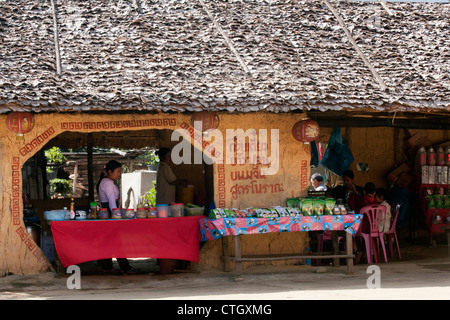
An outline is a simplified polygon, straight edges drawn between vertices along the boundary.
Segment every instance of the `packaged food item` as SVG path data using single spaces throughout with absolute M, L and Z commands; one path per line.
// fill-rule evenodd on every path
M 248 208 L 246 209 L 248 216 L 256 216 L 256 213 L 255 208 Z
M 333 209 L 334 207 L 336 202 L 334 198 L 327 198 L 323 201 L 325 201 L 324 211 L 324 215 L 332 215 L 333 213 Z
M 182 217 L 184 214 L 184 204 L 182 203 L 174 203 L 170 205 L 169 210 L 169 215 L 172 217 Z
M 101 219 L 108 219 L 109 217 L 108 209 L 104 208 L 100 208 L 98 211 L 98 218 Z
M 316 215 L 323 215 L 324 212 L 325 202 L 323 199 L 318 198 L 313 200 L 313 214 Z
M 120 208 L 113 208 L 112 211 L 112 219 L 122 219 L 122 213 Z
M 273 208 L 276 210 L 279 217 L 286 217 L 290 216 L 289 212 L 284 208 L 280 206 L 277 206 Z
M 147 214 L 148 214 L 147 210 L 142 206 L 143 207 L 137 207 L 135 217 L 140 219 L 147 218 Z M 152 208 L 155 209 L 156 211 L 156 208 Z
M 124 218 L 129 219 L 134 219 L 135 217 L 135 213 L 134 209 L 125 209 L 125 211 Z
M 158 217 L 158 211 L 156 207 L 154 208 L 148 208 L 148 210 L 146 210 L 147 216 L 147 218 L 154 218 Z
M 336 215 L 340 215 L 340 210 L 338 205 L 334 205 L 336 206 L 333 208 L 333 214 Z
M 227 217 L 225 215 L 225 214 L 224 210 L 220 208 L 215 208 L 210 211 L 209 217 L 215 219 L 219 219 Z
M 233 209 L 234 213 L 236 218 L 246 218 L 248 215 L 246 211 L 244 210 L 237 209 Z
M 308 198 L 304 198 L 303 200 L 302 198 L 302 206 L 301 211 L 302 209 L 302 214 L 305 216 L 309 216 L 313 215 L 314 208 L 313 207 L 313 199 Z
M 158 204 L 157 206 L 156 204 L 157 214 L 158 218 L 168 218 L 169 208 L 168 204 Z
M 90 202 L 90 210 L 89 219 L 97 219 L 97 210 L 98 212 L 97 203 L 95 202 Z
M 339 205 L 340 214 L 343 215 L 347 214 L 347 210 L 344 205 Z
M 444 195 L 442 196 L 443 198 L 443 208 L 450 208 L 450 196 L 448 195 Z
M 298 206 L 298 198 L 290 198 L 288 199 L 287 200 L 287 207 L 289 207 L 293 208 Z
M 301 211 L 297 208 L 288 208 L 290 207 L 286 208 L 286 210 L 291 217 L 297 216 L 301 214 Z
M 433 208 L 435 208 L 435 200 L 433 195 L 430 195 L 425 197 L 426 202 L 426 206 L 428 209 Z
M 443 199 L 441 195 L 440 194 L 436 194 L 432 196 L 434 197 L 434 202 L 435 208 L 443 208 Z

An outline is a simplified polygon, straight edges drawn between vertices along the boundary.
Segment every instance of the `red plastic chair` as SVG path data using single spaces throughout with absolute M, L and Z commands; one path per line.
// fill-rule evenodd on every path
M 390 256 L 392 258 L 394 257 L 392 240 L 394 237 L 396 243 L 397 251 L 399 259 L 401 259 L 401 257 L 398 240 L 396 232 L 396 225 L 400 208 L 400 204 L 396 203 L 395 203 L 391 205 L 391 222 L 390 229 L 382 234 L 386 236 L 386 238 L 389 246 Z
M 383 250 L 385 261 L 387 263 L 387 258 L 386 253 L 383 234 L 379 232 L 379 225 L 381 217 L 385 214 L 386 207 L 382 205 L 374 205 L 376 204 L 362 207 L 359 214 L 363 214 L 363 220 L 357 234 L 355 235 L 362 237 L 364 240 L 366 249 L 367 261 L 369 264 L 372 263 L 372 255 L 376 256 L 375 257 L 375 262 L 378 263 L 379 261 L 378 253 L 380 243 Z M 377 245 L 372 245 L 375 243 Z

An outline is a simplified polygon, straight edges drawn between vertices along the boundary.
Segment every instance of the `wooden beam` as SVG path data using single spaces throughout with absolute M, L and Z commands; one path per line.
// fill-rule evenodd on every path
M 88 171 L 88 186 L 89 202 L 94 201 L 94 190 L 95 190 L 93 178 L 94 174 L 93 169 L 93 134 L 88 132 L 87 137 L 87 145 L 88 153 L 87 157 L 88 163 L 87 167 Z

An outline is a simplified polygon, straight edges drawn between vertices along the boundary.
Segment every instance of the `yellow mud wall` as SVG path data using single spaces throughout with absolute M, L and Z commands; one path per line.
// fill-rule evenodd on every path
M 350 166 L 355 175 L 355 183 L 363 187 L 368 182 L 373 182 L 378 187 L 388 188 L 387 174 L 404 162 L 408 162 L 414 159 L 418 146 L 411 146 L 408 142 L 409 135 L 408 130 L 389 127 L 357 128 L 341 127 L 341 133 L 346 140 L 351 150 L 355 160 Z M 450 141 L 449 130 L 423 130 L 415 130 L 413 132 L 427 137 L 432 145 L 438 145 L 445 142 Z M 320 136 L 317 140 L 326 143 L 335 128 L 321 127 Z M 356 165 L 358 162 L 367 163 L 370 169 L 366 172 L 359 172 Z
M 173 130 L 183 128 L 190 129 L 190 115 L 176 114 L 129 114 L 125 115 L 113 114 L 61 114 L 34 114 L 35 127 L 24 135 L 24 140 L 18 140 L 15 134 L 4 126 L 0 127 L 0 149 L 2 157 L 2 165 L 0 169 L 0 195 L 1 199 L 0 216 L 0 276 L 8 274 L 30 274 L 48 271 L 50 265 L 43 253 L 27 233 L 23 221 L 22 176 L 21 169 L 24 163 L 53 138 L 64 131 L 85 132 L 158 129 Z M 259 174 L 250 175 L 260 165 L 248 164 L 241 165 L 214 164 L 214 192 L 216 205 L 222 207 L 239 207 L 284 205 L 287 197 L 305 194 L 309 183 L 309 149 L 294 139 L 291 133 L 292 126 L 301 119 L 303 115 L 280 115 L 265 113 L 239 114 L 219 114 L 219 129 L 225 138 L 225 129 L 268 129 L 268 141 L 270 141 L 270 129 L 279 129 L 279 168 L 275 175 L 263 177 Z M 244 254 L 303 252 L 309 238 L 307 233 L 294 233 L 257 235 L 253 237 L 243 237 L 242 248 Z M 222 268 L 222 247 L 221 239 L 205 244 L 201 250 L 199 267 L 203 270 Z M 250 174 L 237 178 L 239 171 Z M 6 122 L 7 115 L 0 116 L 0 121 Z M 271 148 L 268 146 L 269 156 Z
M 233 149 L 236 155 L 235 164 L 228 164 L 224 154 L 224 164 L 214 164 L 214 193 L 216 206 L 222 208 L 235 208 L 242 209 L 250 207 L 267 207 L 280 205 L 285 207 L 287 197 L 306 195 L 309 186 L 310 162 L 310 149 L 309 144 L 303 144 L 294 139 L 292 132 L 292 127 L 296 122 L 301 120 L 303 116 L 298 114 L 283 114 L 251 113 L 243 115 L 232 114 L 221 116 L 218 129 L 223 133 L 228 129 L 255 129 L 258 138 L 260 140 L 259 129 L 267 129 L 267 155 L 277 157 L 279 161 L 278 172 L 272 175 L 261 175 L 261 168 L 273 168 L 273 164 L 250 164 L 250 146 L 246 148 L 237 142 L 233 148 L 229 145 L 225 145 L 226 153 Z M 256 235 L 241 235 L 241 250 L 243 255 L 303 253 L 308 245 L 309 241 L 308 233 L 300 232 L 290 233 L 271 233 Z M 209 269 L 220 269 L 224 266 L 222 260 L 223 250 L 222 246 L 223 238 L 213 241 L 209 241 L 202 247 L 200 260 L 206 262 L 200 266 L 202 270 Z M 278 144 L 279 150 L 278 155 L 272 154 L 272 129 L 278 130 L 279 138 Z M 300 262 L 293 260 L 285 261 L 261 262 L 242 263 L 245 270 L 249 265 L 262 264 L 294 264 Z M 241 154 L 243 150 L 247 151 L 245 164 L 238 164 L 237 159 Z M 234 255 L 234 247 L 230 236 L 227 243 L 231 255 Z M 235 264 L 231 263 L 232 269 Z M 262 144 L 261 149 L 265 149 Z

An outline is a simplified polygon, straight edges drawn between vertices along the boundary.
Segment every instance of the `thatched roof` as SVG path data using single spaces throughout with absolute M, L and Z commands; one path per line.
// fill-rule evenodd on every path
M 0 1 L 0 113 L 23 110 L 41 112 L 101 111 L 136 110 L 181 111 L 220 110 L 246 112 L 264 110 L 274 112 L 301 110 L 352 110 L 450 112 L 450 4 L 388 3 L 386 8 L 377 2 L 298 0 L 101 0 L 79 1 L 72 0 L 32 1 Z

